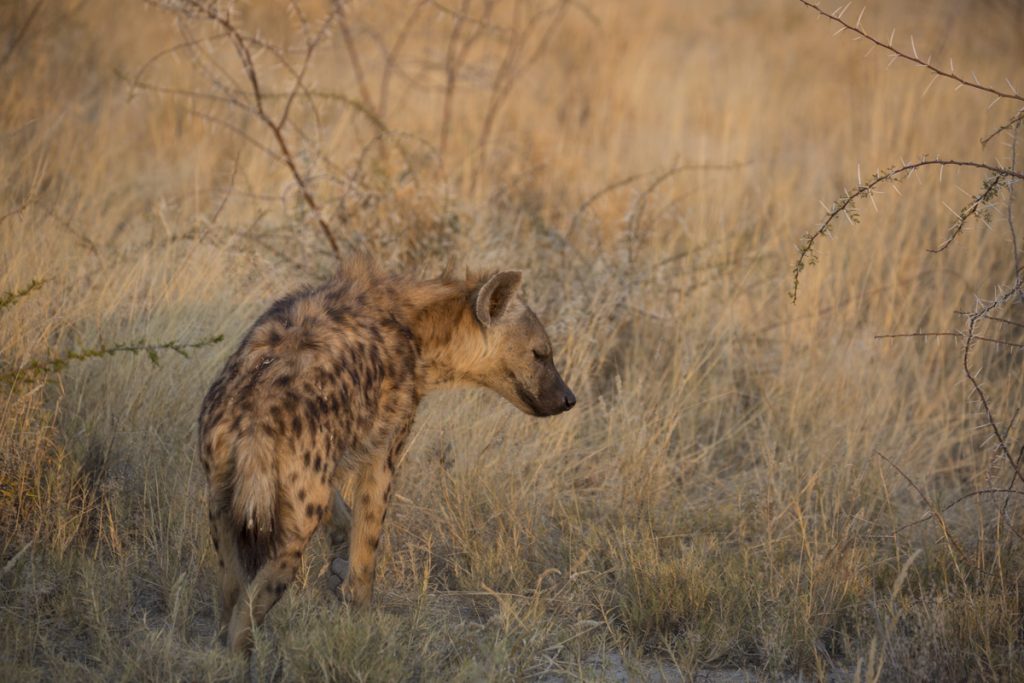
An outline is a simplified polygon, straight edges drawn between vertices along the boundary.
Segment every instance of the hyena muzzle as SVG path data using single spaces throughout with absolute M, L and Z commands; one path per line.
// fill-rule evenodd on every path
M 530 416 L 551 416 L 572 408 L 576 400 L 553 364 L 551 343 L 540 321 L 518 295 L 521 276 L 518 272 L 416 281 L 385 275 L 365 263 L 352 263 L 324 285 L 300 291 L 274 303 L 253 325 L 206 395 L 199 419 L 199 452 L 208 479 L 209 522 L 220 569 L 222 627 L 233 650 L 247 650 L 253 624 L 259 624 L 292 581 L 310 536 L 324 521 L 336 547 L 347 548 L 347 572 L 339 588 L 343 597 L 358 606 L 371 599 L 375 569 L 375 556 L 390 495 L 395 466 L 422 396 L 433 388 L 468 383 L 490 388 Z M 351 509 L 341 498 L 339 488 L 350 492 Z

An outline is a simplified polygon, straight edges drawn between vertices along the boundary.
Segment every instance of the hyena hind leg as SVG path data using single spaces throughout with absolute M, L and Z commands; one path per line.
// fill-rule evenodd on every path
M 210 518 L 211 534 L 218 559 L 218 569 L 220 582 L 219 607 L 219 636 L 222 640 L 226 637 L 231 616 L 247 578 L 241 564 L 234 538 L 231 523 L 226 515 L 216 515 L 211 512 Z
M 252 628 L 261 624 L 268 611 L 277 603 L 294 578 L 300 563 L 303 550 L 308 537 L 287 544 L 263 565 L 252 580 L 243 590 L 235 603 L 228 628 L 227 641 L 234 652 L 245 652 L 249 650 L 252 640 Z

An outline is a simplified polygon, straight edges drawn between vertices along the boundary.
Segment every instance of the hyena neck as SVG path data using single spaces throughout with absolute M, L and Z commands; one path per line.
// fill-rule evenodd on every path
M 422 391 L 472 382 L 467 370 L 483 353 L 483 336 L 473 315 L 470 300 L 475 285 L 473 281 L 439 279 L 420 283 L 410 291 L 407 324 L 418 346 L 420 359 Z

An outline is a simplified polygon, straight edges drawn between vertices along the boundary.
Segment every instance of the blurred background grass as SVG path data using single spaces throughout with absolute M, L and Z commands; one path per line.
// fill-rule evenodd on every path
M 984 178 L 966 171 L 916 175 L 823 248 L 794 305 L 788 297 L 796 244 L 835 196 L 875 170 L 925 153 L 1008 161 L 1002 138 L 982 149 L 978 140 L 1014 114 L 1014 106 L 939 82 L 852 41 L 796 2 L 542 2 L 354 3 L 329 22 L 282 129 L 298 171 L 344 251 L 365 250 L 394 270 L 432 275 L 447 263 L 524 269 L 528 298 L 548 326 L 579 407 L 558 420 L 533 421 L 484 391 L 430 396 L 419 417 L 389 519 L 374 611 L 351 615 L 322 590 L 326 547 L 318 540 L 296 583 L 260 632 L 254 665 L 258 678 L 370 680 L 635 679 L 738 667 L 754 676 L 842 674 L 864 680 L 1020 679 L 1024 675 L 1020 550 L 1006 524 L 1022 526 L 1018 499 L 975 495 L 934 520 L 896 531 L 930 511 L 897 467 L 938 506 L 1007 479 L 1010 465 L 998 458 L 963 377 L 954 340 L 874 340 L 875 334 L 958 328 L 960 311 L 1012 279 L 1014 265 L 1006 229 L 975 228 L 942 256 L 925 252 L 945 239 L 950 213 Z M 270 130 L 253 115 L 255 104 L 224 27 L 174 8 L 132 2 L 52 0 L 0 6 L 0 292 L 45 279 L 42 288 L 0 312 L 0 361 L 6 369 L 61 352 L 137 339 L 194 341 L 222 332 L 225 342 L 151 367 L 145 355 L 82 361 L 47 382 L 0 388 L 0 655 L 10 680 L 235 680 L 246 668 L 216 646 L 212 563 L 193 442 L 198 403 L 219 366 L 263 307 L 296 285 L 328 276 L 336 263 Z M 869 5 L 864 25 L 947 64 L 995 85 L 1021 76 L 1023 12 L 1020 2 L 904 1 Z M 250 2 L 235 7 L 233 25 L 263 42 L 253 48 L 268 113 L 279 120 L 304 52 L 303 20 L 316 27 L 331 4 Z M 978 355 L 998 418 L 1008 422 L 1022 404 L 1019 355 L 989 346 Z M 1024 437 L 1013 421 L 1008 442 Z M 1019 327 L 1001 331 L 1020 344 Z

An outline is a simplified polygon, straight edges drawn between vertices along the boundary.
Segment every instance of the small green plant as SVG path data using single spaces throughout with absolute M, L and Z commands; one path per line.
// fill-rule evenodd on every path
M 16 304 L 21 299 L 29 295 L 34 291 L 42 287 L 46 280 L 33 280 L 22 289 L 9 291 L 0 296 L 0 312 Z

